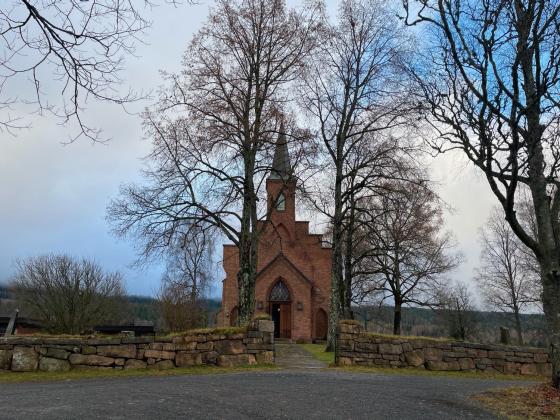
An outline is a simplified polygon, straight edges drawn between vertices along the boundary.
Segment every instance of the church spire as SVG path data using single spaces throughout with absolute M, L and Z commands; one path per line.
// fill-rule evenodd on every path
M 269 179 L 280 179 L 287 180 L 291 178 L 291 168 L 290 161 L 287 144 L 285 131 L 283 122 L 281 122 L 280 127 L 279 135 L 277 140 L 276 145 L 271 171 Z

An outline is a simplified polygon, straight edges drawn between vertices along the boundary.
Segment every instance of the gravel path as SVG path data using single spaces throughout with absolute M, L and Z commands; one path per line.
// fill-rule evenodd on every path
M 317 369 L 306 369 L 297 371 L 270 371 L 229 374 L 193 375 L 162 377 L 120 378 L 44 383 L 0 384 L 0 418 L 13 419 L 147 419 L 160 419 L 184 418 L 191 419 L 445 419 L 490 419 L 494 417 L 470 401 L 467 396 L 492 388 L 521 384 L 502 381 L 454 378 L 350 373 Z

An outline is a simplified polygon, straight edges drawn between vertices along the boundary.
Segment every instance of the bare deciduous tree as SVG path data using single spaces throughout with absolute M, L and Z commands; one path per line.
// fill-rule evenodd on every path
M 48 111 L 61 118 L 63 122 L 72 121 L 78 124 L 79 132 L 73 139 L 83 135 L 96 141 L 99 137 L 99 130 L 84 122 L 82 115 L 84 105 L 89 98 L 121 104 L 138 99 L 131 91 L 121 96 L 116 89 L 122 82 L 119 76 L 125 56 L 133 54 L 140 35 L 149 26 L 149 22 L 143 17 L 145 9 L 155 4 L 151 0 L 129 1 L 101 0 L 4 0 L 0 8 L 0 108 L 6 116 L 0 123 L 0 129 L 10 131 L 22 126 L 20 117 L 10 117 L 10 106 L 21 102 L 34 104 L 39 112 Z M 60 90 L 60 102 L 53 101 L 48 93 L 56 85 Z M 14 89 L 11 84 L 19 79 L 22 83 L 19 89 Z M 20 89 L 23 84 L 33 92 L 26 96 L 26 89 Z
M 342 248 L 344 286 L 341 290 L 342 296 L 342 315 L 348 318 L 353 318 L 352 305 L 354 300 L 353 289 L 353 284 L 362 267 L 361 261 L 368 258 L 372 251 L 367 244 L 367 235 L 368 227 L 373 225 L 378 214 L 370 211 L 368 204 L 387 193 L 387 187 L 391 188 L 387 181 L 418 182 L 414 177 L 414 155 L 417 153 L 413 144 L 407 144 L 406 139 L 396 138 L 378 133 L 371 133 L 369 140 L 360 145 L 354 145 L 354 151 L 348 154 L 344 168 L 345 180 L 344 184 L 343 197 Z
M 155 110 L 146 114 L 145 121 L 147 132 L 153 138 L 154 148 L 149 158 L 153 165 L 147 173 L 149 185 L 145 187 L 128 186 L 122 189 L 121 199 L 113 202 L 109 209 L 109 217 L 115 224 L 117 233 L 123 235 L 133 233 L 145 243 L 144 253 L 148 253 L 169 246 L 178 228 L 185 225 L 217 229 L 239 248 L 238 286 L 239 290 L 239 323 L 248 323 L 254 312 L 258 233 L 258 197 L 271 164 L 272 151 L 284 116 L 282 111 L 291 97 L 287 87 L 295 78 L 303 60 L 313 43 L 316 8 L 297 12 L 286 8 L 283 0 L 244 0 L 230 1 L 220 0 L 212 11 L 208 21 L 194 37 L 185 55 L 183 73 L 168 76 L 171 86 L 162 92 L 159 104 Z
M 406 54 L 408 41 L 388 2 L 381 0 L 345 0 L 340 3 L 338 23 L 333 24 L 326 19 L 322 28 L 322 39 L 316 52 L 312 57 L 304 79 L 303 104 L 309 116 L 310 125 L 317 128 L 322 157 L 316 164 L 317 172 L 327 179 L 328 190 L 316 187 L 323 181 L 307 182 L 308 196 L 317 209 L 328 216 L 332 229 L 332 244 L 333 252 L 328 335 L 328 348 L 334 349 L 338 320 L 344 316 L 351 316 L 347 298 L 343 250 L 345 235 L 343 226 L 353 200 L 357 199 L 365 185 L 371 185 L 378 176 L 375 148 L 378 152 L 383 149 L 369 144 L 385 140 L 389 137 L 382 134 L 403 124 L 408 106 L 406 91 L 406 76 L 402 69 L 402 61 Z M 349 223 L 347 233 L 352 237 L 354 229 Z M 324 203 L 327 196 L 330 203 Z
M 176 241 L 167 251 L 167 261 L 166 270 L 163 275 L 158 300 L 162 316 L 171 331 L 185 331 L 189 329 L 204 326 L 206 313 L 202 299 L 205 297 L 212 280 L 212 253 L 213 241 L 211 232 L 196 228 L 189 230 L 188 234 L 177 235 Z
M 212 280 L 213 236 L 213 230 L 205 230 L 198 228 L 188 229 L 188 233 L 176 235 L 175 242 L 167 251 L 167 259 L 166 270 L 164 274 L 165 282 L 173 284 L 185 290 L 193 302 L 205 296 Z
M 461 282 L 457 282 L 448 290 L 444 290 L 438 311 L 442 314 L 447 326 L 450 336 L 457 339 L 466 340 L 473 335 L 476 328 L 477 321 L 475 312 L 476 308 L 473 302 L 474 300 L 471 292 L 465 283 Z
M 47 255 L 17 261 L 17 274 L 11 285 L 17 300 L 23 309 L 42 320 L 51 332 L 74 334 L 80 333 L 87 328 L 91 328 L 95 324 L 110 320 L 118 314 L 119 307 L 122 303 L 121 299 L 124 293 L 121 275 L 117 273 L 104 273 L 101 267 L 94 262 L 85 259 L 79 260 L 63 255 Z
M 193 301 L 190 292 L 168 278 L 164 277 L 159 291 L 157 295 L 157 300 L 160 314 L 165 324 L 165 328 L 170 331 L 186 331 L 194 328 L 205 327 L 206 313 L 203 303 L 199 301 Z
M 476 272 L 476 279 L 480 285 L 483 296 L 490 307 L 503 311 L 513 313 L 515 320 L 515 326 L 519 344 L 523 344 L 521 320 L 521 312 L 535 307 L 541 299 L 540 277 L 534 270 L 534 256 L 512 231 L 510 226 L 504 218 L 501 209 L 494 209 L 486 224 L 481 230 L 480 237 L 482 248 L 480 260 L 481 265 Z
M 543 290 L 543 307 L 549 331 L 554 386 L 560 387 L 560 147 L 558 140 L 560 112 L 560 3 L 556 0 L 521 0 L 489 2 L 451 0 L 407 1 L 403 2 L 407 12 L 406 20 L 408 24 L 426 23 L 430 29 L 423 38 L 432 41 L 426 47 L 427 60 L 414 71 L 418 81 L 420 101 L 426 104 L 427 120 L 438 134 L 433 143 L 437 150 L 459 149 L 484 173 L 491 188 L 504 210 L 506 219 L 517 236 L 535 255 L 539 263 Z M 528 190 L 535 217 L 537 235 L 533 237 L 518 219 L 520 187 Z
M 460 263 L 460 255 L 455 252 L 455 244 L 450 233 L 442 232 L 443 222 L 441 205 L 438 198 L 425 184 L 402 183 L 393 182 L 391 193 L 387 186 L 387 193 L 370 203 L 370 212 L 378 214 L 366 232 L 370 257 L 361 260 L 361 272 L 356 273 L 358 293 L 364 301 L 373 294 L 380 300 L 392 299 L 394 303 L 394 313 L 393 334 L 400 334 L 402 305 L 436 306 L 439 304 L 441 291 L 447 287 L 447 279 L 443 276 L 455 268 Z

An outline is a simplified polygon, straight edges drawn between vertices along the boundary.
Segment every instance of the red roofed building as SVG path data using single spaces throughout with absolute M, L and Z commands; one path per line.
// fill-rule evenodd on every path
M 256 314 L 265 313 L 270 314 L 275 323 L 276 337 L 310 341 L 326 339 L 330 290 L 330 281 L 332 251 L 322 245 L 322 235 L 309 233 L 309 221 L 295 221 L 295 206 L 296 182 L 291 175 L 289 156 L 285 136 L 281 133 L 277 142 L 271 173 L 266 182 L 268 213 L 267 219 L 259 222 L 260 235 L 258 249 L 258 263 L 255 295 Z M 223 267 L 227 276 L 223 279 L 222 308 L 219 317 L 219 324 L 223 326 L 236 325 L 238 297 L 237 276 L 239 266 L 237 245 L 223 245 Z

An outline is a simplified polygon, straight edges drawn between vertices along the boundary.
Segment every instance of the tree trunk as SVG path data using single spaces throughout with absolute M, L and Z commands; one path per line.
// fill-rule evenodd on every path
M 249 322 L 253 314 L 252 306 L 254 306 L 254 284 L 253 280 L 254 276 L 252 272 L 250 261 L 251 250 L 249 233 L 248 232 L 243 235 L 242 241 L 240 241 L 239 252 L 239 271 L 237 276 L 238 284 L 238 314 L 237 323 L 241 326 Z
M 354 319 L 352 308 L 352 276 L 353 252 L 354 242 L 353 242 L 355 226 L 355 202 L 353 194 L 350 199 L 349 212 L 346 223 L 345 247 L 344 266 L 344 289 L 343 310 L 342 312 L 345 319 Z
M 340 246 L 340 241 L 334 240 L 336 234 L 335 231 L 340 231 L 340 227 L 336 227 L 336 223 L 333 232 L 333 251 L 331 277 L 331 292 L 329 308 L 329 319 L 327 351 L 336 351 L 336 333 L 337 327 L 340 317 L 341 300 L 343 297 L 340 292 L 340 284 L 342 281 L 340 274 L 342 270 L 341 261 L 342 258 Z M 337 236 L 341 236 L 339 232 Z
M 251 269 L 249 262 L 241 268 L 237 276 L 238 282 L 239 299 L 238 306 L 238 315 L 237 322 L 239 326 L 246 325 L 252 318 L 254 311 L 254 274 Z
M 516 332 L 518 341 L 518 345 L 524 345 L 523 340 L 521 322 L 521 317 L 519 311 L 520 310 L 516 307 L 514 310 L 515 321 L 516 325 Z
M 517 30 L 519 34 L 518 38 L 519 60 L 523 74 L 523 83 L 522 87 L 527 101 L 527 108 L 525 112 L 527 121 L 527 133 L 524 137 L 528 156 L 528 165 L 529 187 L 531 191 L 538 235 L 538 248 L 534 250 L 541 266 L 541 276 L 543 288 L 543 307 L 548 330 L 552 368 L 552 382 L 555 388 L 560 388 L 560 260 L 558 234 L 554 227 L 557 226 L 558 214 L 551 211 L 547 177 L 545 172 L 546 164 L 545 155 L 543 149 L 543 131 L 545 126 L 541 125 L 541 98 L 534 75 L 535 47 L 530 40 L 533 16 L 528 10 L 521 12 L 522 7 L 515 7 L 519 14 Z M 556 194 L 560 193 L 557 189 Z
M 337 172 L 335 181 L 334 214 L 332 222 L 333 226 L 332 251 L 331 282 L 331 293 L 329 309 L 329 321 L 327 343 L 327 351 L 336 351 L 336 334 L 338 323 L 340 319 L 342 304 L 344 284 L 342 276 L 343 272 L 342 257 L 342 196 L 341 192 L 342 186 L 342 171 L 340 167 L 337 167 Z
M 252 297 L 250 311 L 250 316 L 247 322 L 251 320 L 254 315 L 255 307 L 255 292 L 257 271 L 258 255 L 258 248 L 259 232 L 257 228 L 257 221 L 258 221 L 256 205 L 256 196 L 257 195 L 253 194 L 251 205 L 251 223 L 252 227 L 251 236 L 251 244 L 250 263 L 251 273 Z
M 550 356 L 550 360 L 552 364 L 552 382 L 555 388 L 560 388 L 560 313 L 559 309 L 560 305 L 560 273 L 557 271 L 549 271 L 543 270 L 542 276 L 543 286 L 543 307 L 549 333 Z
M 459 336 L 460 340 L 464 341 L 466 338 L 466 334 L 465 321 L 463 315 L 462 308 L 460 307 L 458 299 L 457 300 L 456 307 L 458 320 L 458 324 Z
M 239 271 L 237 276 L 238 284 L 238 325 L 242 326 L 248 324 L 251 320 L 254 314 L 255 302 L 256 258 L 256 233 L 253 228 L 254 223 L 252 214 L 256 213 L 254 195 L 254 187 L 252 175 L 251 162 L 245 162 L 246 171 L 241 224 L 239 247 Z
M 557 234 L 554 228 L 555 224 L 554 218 L 558 216 L 553 214 L 549 206 L 549 197 L 547 193 L 547 185 L 544 175 L 544 161 L 542 145 L 539 143 L 530 150 L 531 154 L 529 161 L 529 174 L 532 179 L 531 190 L 538 234 L 538 252 L 535 253 L 541 268 L 541 280 L 543 288 L 543 308 L 547 325 L 549 343 L 550 347 L 550 360 L 552 364 L 552 382 L 555 388 L 560 388 L 560 254 L 558 249 Z
M 395 299 L 394 315 L 393 330 L 393 334 L 396 335 L 401 335 L 401 326 L 402 308 L 402 304 L 399 300 Z

